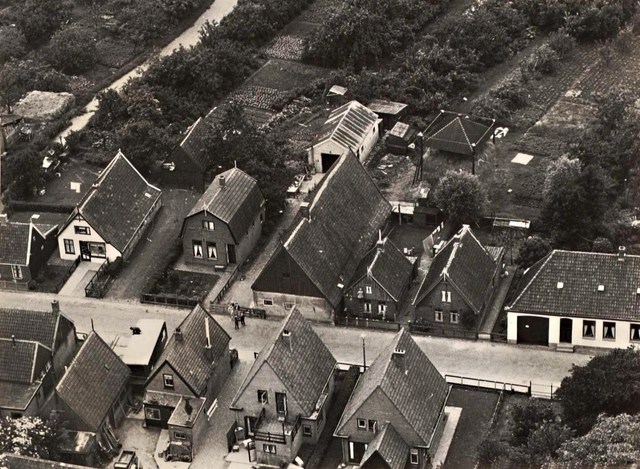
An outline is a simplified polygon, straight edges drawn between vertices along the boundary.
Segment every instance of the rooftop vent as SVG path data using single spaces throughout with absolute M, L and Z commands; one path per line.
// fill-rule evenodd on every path
M 307 202 L 302 202 L 299 210 L 302 217 L 310 221 L 310 204 Z
M 224 189 L 226 187 L 226 183 L 225 176 L 221 175 L 220 175 L 218 179 L 219 180 L 219 184 L 220 188 Z
M 174 334 L 176 341 L 181 342 L 183 341 L 183 335 L 181 329 L 178 327 L 177 327 Z
M 605 286 L 603 285 L 598 285 L 598 290 L 599 292 L 603 292 L 605 290 Z
M 618 261 L 623 262 L 624 262 L 626 254 L 626 247 L 624 246 L 619 246 L 618 251 Z
M 557 285 L 557 289 L 563 289 L 564 285 L 564 283 L 562 282 L 558 282 Z

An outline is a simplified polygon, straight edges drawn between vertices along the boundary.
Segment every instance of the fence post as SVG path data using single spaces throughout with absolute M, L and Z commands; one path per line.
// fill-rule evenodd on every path
M 532 395 L 532 382 L 530 381 L 528 389 L 528 393 L 527 393 L 530 398 Z

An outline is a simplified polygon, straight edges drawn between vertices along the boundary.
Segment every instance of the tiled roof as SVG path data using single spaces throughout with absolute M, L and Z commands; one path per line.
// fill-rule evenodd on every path
M 367 275 L 381 286 L 395 301 L 399 301 L 403 291 L 411 280 L 413 268 L 412 264 L 400 250 L 386 237 L 382 242 L 382 249 L 378 249 L 378 244 L 368 252 L 360 263 L 350 284 L 354 284 Z
M 359 409 L 377 389 L 381 390 L 422 440 L 424 445 L 428 445 L 447 397 L 449 388 L 446 381 L 415 342 L 409 333 L 403 328 L 382 351 L 359 380 L 347 404 L 336 429 L 336 434 L 342 434 L 343 428 Z M 397 350 L 404 350 L 404 357 L 399 360 L 393 353 Z
M 524 272 L 516 298 L 510 307 L 511 310 L 552 315 L 623 320 L 640 320 L 640 256 L 596 253 L 555 250 Z
M 345 149 L 350 149 L 354 152 L 362 144 L 364 140 L 378 120 L 378 116 L 366 107 L 354 100 L 334 110 L 323 125 L 314 141 L 313 145 L 323 142 L 329 139 L 339 144 Z
M 407 108 L 407 104 L 396 102 L 376 99 L 370 102 L 368 106 L 369 109 L 377 114 L 385 114 L 394 115 L 398 114 Z
M 230 337 L 218 322 L 201 306 L 197 305 L 187 316 L 179 326 L 181 332 L 182 340 L 177 340 L 174 332 L 157 363 L 156 371 L 159 370 L 165 361 L 170 365 L 196 394 L 202 395 L 206 389 L 210 375 L 229 346 Z M 211 354 L 213 361 L 208 357 L 205 347 L 207 343 L 206 328 L 207 323 L 209 328 L 209 333 L 212 349 Z M 152 380 L 153 374 L 148 380 Z
M 102 339 L 95 332 L 91 332 L 83 344 L 56 388 L 57 395 L 63 400 L 72 411 L 94 431 L 98 429 L 113 404 L 119 397 L 129 378 L 129 369 Z
M 205 211 L 217 217 L 228 225 L 236 241 L 242 238 L 260 211 L 264 200 L 256 180 L 238 168 L 232 168 L 217 176 L 191 210 L 187 217 Z M 224 177 L 224 190 L 221 186 L 220 177 Z
M 29 251 L 31 232 L 31 228 L 29 223 L 10 222 L 2 222 L 0 225 L 0 264 L 27 265 L 29 261 Z
M 37 380 L 51 358 L 51 352 L 38 342 L 0 338 L 0 381 L 5 381 L 25 384 L 29 384 Z
M 391 212 L 391 206 L 385 199 L 366 170 L 353 154 L 346 152 L 331 168 L 319 185 L 309 206 L 311 222 L 299 214 L 294 221 L 292 230 L 283 247 L 334 307 L 339 304 L 345 287 L 352 278 L 356 268 L 375 240 L 379 230 L 386 221 Z
M 35 381 L 31 383 L 19 383 L 0 380 L 0 409 L 14 409 L 18 411 L 27 409 L 31 401 L 40 388 L 42 383 L 39 381 Z
M 69 332 L 74 331 L 74 325 L 72 321 L 62 314 L 55 314 L 50 311 L 47 312 L 28 310 L 0 308 L 0 338 L 11 338 L 12 334 L 17 340 L 25 340 L 36 341 L 47 347 L 55 352 L 59 345 L 64 342 Z
M 492 281 L 498 265 L 491 254 L 487 251 L 473 234 L 469 226 L 465 225 L 436 255 L 417 293 L 413 305 L 417 305 L 443 280 L 451 284 L 461 295 L 467 303 L 479 314 L 492 286 Z
M 148 183 L 144 177 L 140 174 L 121 152 L 118 153 L 100 175 L 80 203 L 77 209 L 87 222 L 109 243 L 121 252 L 126 248 L 138 229 L 145 219 L 152 207 L 161 196 L 161 190 Z M 76 216 L 75 210 L 68 220 L 67 224 Z
M 360 467 L 364 466 L 367 461 L 376 453 L 385 461 L 389 469 L 404 469 L 407 463 L 410 448 L 389 422 L 380 430 L 373 440 L 369 443 L 360 463 Z
M 81 466 L 53 461 L 42 459 L 38 459 L 11 453 L 4 453 L 0 455 L 0 469 L 88 469 L 88 466 Z
M 311 414 L 336 364 L 336 360 L 326 346 L 312 328 L 310 324 L 303 316 L 295 306 L 286 318 L 271 342 L 260 352 L 244 380 L 232 402 L 232 408 L 259 371 L 264 365 L 268 365 L 279 378 L 288 391 L 288 396 L 301 406 L 306 416 Z M 287 340 L 283 335 L 286 330 L 290 335 Z
M 441 111 L 427 128 L 425 132 L 426 137 L 425 141 L 425 145 L 432 148 L 465 155 L 470 155 L 474 154 L 474 147 L 478 147 L 490 137 L 494 122 L 490 119 L 476 117 L 445 111 Z

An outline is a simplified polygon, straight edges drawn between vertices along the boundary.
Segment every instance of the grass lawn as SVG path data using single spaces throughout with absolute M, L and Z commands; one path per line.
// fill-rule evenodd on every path
M 36 291 L 47 293 L 58 293 L 59 289 L 64 285 L 63 280 L 65 280 L 71 266 L 61 265 L 53 265 L 49 264 L 42 268 L 36 277 L 35 281 L 37 282 Z
M 200 297 L 210 291 L 220 277 L 218 275 L 183 271 L 176 271 L 171 269 L 166 272 L 154 286 L 149 293 L 160 294 L 176 294 L 187 297 Z
M 461 414 L 443 469 L 473 469 L 476 464 L 476 452 L 479 445 L 489 432 L 491 418 L 498 400 L 499 394 L 495 392 L 477 390 L 454 386 L 451 392 L 447 405 L 462 408 Z
M 278 59 L 271 59 L 242 86 L 258 86 L 283 91 L 289 91 L 301 87 L 305 87 L 315 80 L 321 78 L 325 77 L 330 73 L 329 69 Z

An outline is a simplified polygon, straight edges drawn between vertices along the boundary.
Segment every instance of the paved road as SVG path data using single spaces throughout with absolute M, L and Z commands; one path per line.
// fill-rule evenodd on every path
M 497 343 L 416 336 L 416 340 L 442 374 L 454 374 L 519 384 L 537 383 L 557 385 L 568 373 L 572 364 L 584 364 L 590 359 L 590 355 L 559 353 L 540 348 L 528 348 Z M 172 331 L 189 311 L 122 301 L 111 301 L 50 295 L 38 293 L 2 292 L 0 296 L 0 307 L 30 308 L 48 310 L 52 299 L 58 299 L 63 312 L 73 319 L 79 331 L 90 331 L 93 318 L 95 330 L 109 342 L 117 335 L 129 333 L 129 328 L 141 317 L 163 318 Z M 279 321 L 248 318 L 246 328 L 235 331 L 229 318 L 225 316 L 216 316 L 219 321 L 232 337 L 231 347 L 238 348 L 241 360 L 253 360 L 253 351 L 259 351 L 269 340 L 280 325 Z M 314 325 L 315 329 L 339 362 L 362 363 L 362 329 L 337 328 L 327 325 Z M 366 331 L 366 357 L 368 364 L 380 351 L 382 346 L 390 340 L 394 333 L 385 331 Z

